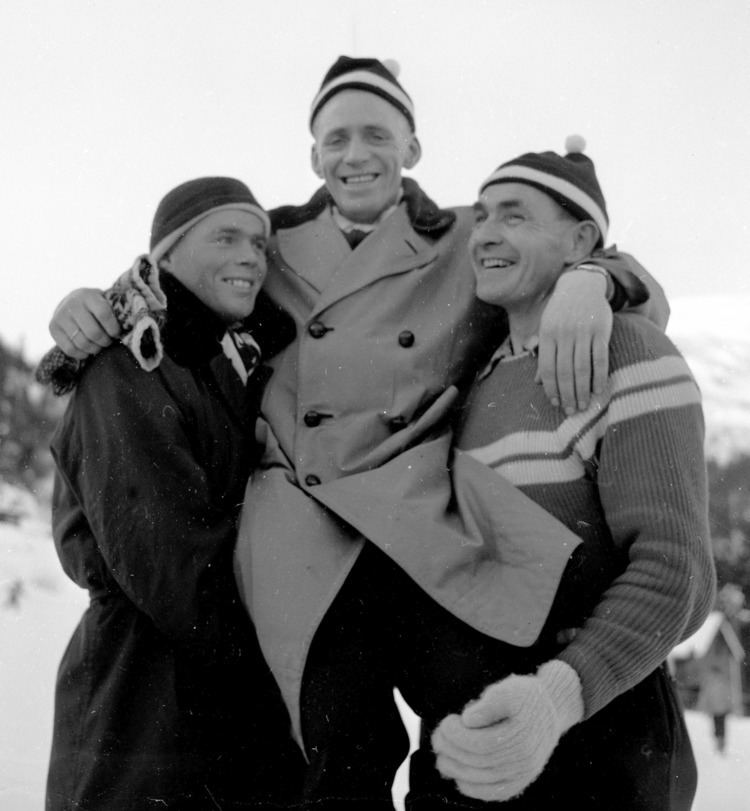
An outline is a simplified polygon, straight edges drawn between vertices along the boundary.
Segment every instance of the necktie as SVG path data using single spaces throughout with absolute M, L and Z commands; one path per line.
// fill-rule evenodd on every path
M 342 233 L 353 251 L 367 236 L 370 232 L 355 228 Z

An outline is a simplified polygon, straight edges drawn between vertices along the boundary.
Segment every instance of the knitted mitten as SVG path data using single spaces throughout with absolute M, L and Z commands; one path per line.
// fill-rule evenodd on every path
M 139 256 L 128 271 L 122 274 L 111 287 L 104 292 L 104 296 L 112 308 L 122 330 L 120 341 L 128 347 L 142 368 L 149 372 L 158 366 L 163 355 L 160 333 L 167 302 L 158 280 L 158 268 L 153 266 L 147 256 Z M 74 388 L 87 362 L 69 357 L 58 347 L 54 347 L 43 356 L 34 374 L 38 383 L 50 384 L 55 395 L 66 394 Z
M 563 733 L 583 718 L 584 709 L 579 678 L 575 670 L 562 661 L 554 660 L 542 666 L 535 675 L 512 675 L 489 686 L 478 700 L 467 705 L 461 714 L 447 716 L 433 733 L 432 744 L 437 757 L 437 768 L 444 777 L 455 780 L 459 790 L 466 796 L 486 801 L 505 801 L 518 795 L 540 775 Z

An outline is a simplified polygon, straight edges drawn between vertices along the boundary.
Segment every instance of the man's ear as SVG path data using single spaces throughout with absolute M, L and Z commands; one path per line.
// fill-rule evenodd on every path
M 591 220 L 584 220 L 576 223 L 572 228 L 570 234 L 570 244 L 568 253 L 565 260 L 566 265 L 574 265 L 591 256 L 599 241 L 600 237 L 600 232 L 598 226 Z
M 313 143 L 311 147 L 311 165 L 314 172 L 319 178 L 324 179 L 320 158 L 317 147 L 316 143 Z
M 416 135 L 412 134 L 407 147 L 407 153 L 403 163 L 404 168 L 409 169 L 413 168 L 417 164 L 421 157 L 422 152 L 420 143 Z

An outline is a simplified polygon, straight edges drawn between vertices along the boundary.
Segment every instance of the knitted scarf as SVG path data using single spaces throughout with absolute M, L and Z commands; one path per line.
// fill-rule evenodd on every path
M 151 371 L 159 365 L 164 355 L 160 332 L 166 312 L 166 298 L 160 286 L 158 269 L 153 266 L 146 254 L 137 258 L 129 270 L 123 273 L 110 288 L 104 291 L 104 295 L 121 327 L 120 341 L 129 349 L 144 370 Z M 54 347 L 44 355 L 35 372 L 36 380 L 45 385 L 50 385 L 57 396 L 70 392 L 75 386 L 88 359 L 78 360 L 67 355 L 58 347 Z

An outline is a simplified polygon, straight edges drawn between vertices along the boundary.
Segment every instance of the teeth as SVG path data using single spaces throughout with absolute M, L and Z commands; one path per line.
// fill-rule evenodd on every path
M 369 182 L 375 180 L 377 176 L 374 174 L 363 174 L 359 175 L 346 177 L 342 179 L 345 184 L 355 184 Z
M 484 258 L 481 262 L 482 266 L 486 268 L 505 268 L 510 267 L 513 263 L 507 260 L 502 259 L 498 258 Z
M 225 280 L 229 285 L 246 289 L 252 289 L 253 283 L 245 279 L 233 278 L 231 279 L 227 279 Z

